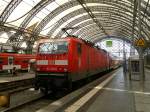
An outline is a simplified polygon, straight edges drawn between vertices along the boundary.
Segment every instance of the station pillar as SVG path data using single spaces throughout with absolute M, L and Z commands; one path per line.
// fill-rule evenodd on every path
M 123 39 L 123 72 L 125 76 L 127 72 L 127 65 L 126 58 L 125 45 L 125 41 Z
M 144 62 L 143 51 L 144 51 L 142 46 L 140 46 L 138 47 L 139 57 L 139 67 L 140 71 L 139 69 L 140 72 L 141 80 L 144 80 L 145 79 L 144 66 Z M 141 24 L 142 26 L 141 19 L 141 15 L 142 17 L 141 12 L 141 0 L 138 0 L 138 38 L 141 39 L 142 38 L 141 29 L 142 31 L 142 27 Z
M 142 47 L 139 47 L 139 67 L 140 71 L 139 69 L 140 73 L 140 78 L 142 81 L 145 80 L 145 76 L 144 65 L 144 59 L 143 52 L 144 54 L 143 50 L 144 51 Z

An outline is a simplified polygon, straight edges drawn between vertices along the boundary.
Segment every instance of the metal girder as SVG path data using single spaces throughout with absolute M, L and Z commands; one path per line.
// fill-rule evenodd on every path
M 92 29 L 90 28 L 88 29 L 94 31 L 92 32 L 86 30 L 86 32 L 84 32 L 78 35 L 80 37 L 83 39 L 86 39 L 88 40 L 93 37 L 91 35 L 99 33 L 99 34 L 104 35 L 106 35 L 104 33 L 99 31 L 99 29 Z
M 106 8 L 105 12 L 109 12 L 109 13 L 115 14 L 116 13 L 117 16 L 116 10 L 113 9 L 111 7 L 110 9 L 109 8 Z M 103 11 L 101 9 L 103 9 L 103 7 L 96 8 L 97 10 L 96 11 Z M 78 18 L 75 20 L 76 21 L 76 23 L 79 23 L 80 20 Z M 126 20 L 128 21 L 129 19 L 123 16 L 124 13 L 122 13 L 122 17 L 127 19 Z M 72 22 L 67 24 L 65 27 L 70 26 Z M 78 16 L 80 14 L 80 11 L 82 11 L 83 9 L 80 9 L 79 12 L 77 13 Z M 95 10 L 94 7 L 91 8 Z M 130 15 L 128 15 L 130 17 Z M 69 17 L 72 18 L 72 17 Z M 104 8 L 105 9 L 105 7 Z M 75 13 L 73 12 L 73 13 Z M 109 10 L 108 10 L 109 9 Z M 86 18 L 85 19 L 86 19 Z M 55 29 L 56 30 L 56 29 Z
M 78 35 L 85 31 L 85 30 L 88 31 L 89 30 L 89 27 L 92 27 L 93 29 L 95 29 L 95 27 L 91 25 L 94 25 L 94 24 L 89 24 L 87 21 L 85 24 L 83 24 L 84 27 L 81 26 L 81 28 L 78 31 L 76 31 L 76 33 Z M 105 24 L 103 24 L 105 28 L 111 30 L 111 29 L 114 29 L 114 30 L 116 29 L 117 30 L 123 27 L 125 28 L 128 29 L 129 27 L 126 26 L 127 25 L 117 26 L 121 24 L 114 24 L 117 23 L 115 21 L 112 23 L 113 25 L 112 26 L 107 26 L 107 24 L 105 25 Z M 129 29 L 129 31 L 132 29 Z M 86 24 L 86 23 L 88 23 Z M 93 32 L 93 31 L 92 31 Z M 75 34 L 75 33 L 74 34 Z
M 60 19 L 56 25 L 53 26 L 55 27 L 52 27 L 50 31 L 49 31 L 47 35 L 49 35 L 51 38 L 52 33 L 58 28 L 65 22 L 67 22 L 67 20 L 68 20 L 75 17 L 77 15 L 79 15 L 85 12 L 84 11 L 83 9 L 78 9 L 80 10 L 74 11 L 71 13 L 70 13 L 62 18 L 61 21 Z M 113 9 L 111 6 L 110 8 L 106 7 L 102 7 L 96 8 L 97 10 L 94 9 L 94 7 L 90 7 L 97 12 L 103 12 L 104 9 L 106 11 L 104 12 L 111 13 L 113 16 L 113 13 L 115 17 L 115 15 L 118 16 L 117 10 L 120 10 L 118 9 Z M 125 17 L 128 22 L 128 18 L 123 16 L 125 15 L 125 13 L 121 13 L 121 15 L 124 19 Z M 64 27 L 71 26 L 72 22 L 69 23 Z M 78 23 L 78 20 L 80 19 L 76 18 L 76 23 Z M 85 19 L 88 18 L 89 18 L 87 15 Z M 98 14 L 94 14 L 97 16 L 98 16 Z M 129 14 L 128 16 L 132 18 Z
M 11 28 L 1 25 L 0 26 L 0 31 L 4 31 L 7 32 L 11 30 Z
M 107 37 L 101 34 L 97 33 L 98 34 L 93 35 L 93 37 L 88 40 L 94 43 L 95 43 L 95 40 L 97 40 L 104 37 Z
M 132 26 L 128 25 L 126 25 L 130 27 Z M 80 22 L 79 19 L 78 22 Z M 70 22 L 69 25 L 71 25 Z M 56 38 L 58 36 L 57 34 Z M 113 19 L 115 19 L 114 17 Z M 126 19 L 126 21 L 127 21 L 127 20 Z M 130 31 L 131 31 L 131 30 L 130 29 Z
M 142 29 L 142 33 L 144 33 L 146 37 L 150 40 L 150 30 L 147 28 L 143 27 Z M 144 39 L 144 36 L 143 37 Z
M 143 0 L 142 1 L 143 5 L 145 5 L 145 7 L 143 7 L 141 5 L 141 11 L 145 12 L 145 8 L 146 8 L 147 2 L 146 2 Z M 147 16 L 150 16 L 150 8 L 148 8 L 146 12 Z M 150 7 L 150 5 L 149 3 L 147 7 Z
M 93 35 L 93 38 L 90 40 L 94 43 L 99 42 L 104 39 L 109 39 L 113 37 L 118 39 L 124 40 L 128 40 L 129 43 L 133 43 L 132 42 L 128 37 L 125 36 L 127 35 L 122 35 L 121 37 L 119 36 L 113 36 L 113 35 L 109 37 L 102 36 L 99 34 Z M 120 37 L 120 38 L 116 38 L 118 37 Z M 99 38 L 100 37 L 102 38 Z
M 101 40 L 101 39 L 106 37 L 106 36 L 98 32 L 94 34 L 92 33 L 91 32 L 91 37 L 84 35 L 87 41 L 88 40 L 92 42 L 95 43 Z M 118 39 L 124 39 L 122 40 L 126 39 L 124 40 L 129 40 L 128 43 L 129 41 L 132 45 L 132 43 L 131 39 L 128 38 L 128 32 L 126 35 L 126 32 L 122 32 L 121 30 L 120 34 L 121 32 L 121 37 L 123 37 Z M 120 36 L 115 36 L 117 35 L 113 36 L 116 37 L 116 38 Z M 112 37 L 111 35 L 110 39 Z M 82 38 L 84 37 L 79 37 Z M 108 36 L 108 38 L 109 38 L 109 37 Z
M 127 18 L 131 19 L 133 17 L 131 16 L 130 15 L 132 10 L 132 7 L 130 7 L 132 2 L 129 0 L 128 0 L 129 2 L 115 0 L 86 0 L 86 3 L 98 3 L 105 4 L 113 6 L 110 10 L 114 10 L 115 13 L 115 9 L 117 9 L 116 12 L 118 9 L 122 12 L 118 15 L 121 15 L 122 13 L 122 17 L 126 19 L 123 20 L 127 21 Z M 51 20 L 62 12 L 68 9 L 78 5 L 79 4 L 75 1 L 77 0 L 72 0 L 62 5 L 58 8 L 57 8 L 44 18 L 38 26 L 37 29 L 33 30 L 35 31 L 34 34 L 39 34 L 40 32 L 49 21 L 51 21 Z M 36 14 L 44 7 L 44 3 L 45 3 L 46 6 L 47 4 L 52 2 L 52 0 L 50 1 L 46 0 L 42 0 L 41 3 L 43 3 L 42 5 L 37 6 L 37 5 L 33 8 L 31 12 L 23 22 L 20 26 L 23 28 L 24 27 L 26 27 Z M 146 21 L 150 21 L 148 17 L 148 16 L 150 13 L 148 10 L 145 16 L 147 18 L 143 20 L 142 25 L 144 26 L 142 30 L 144 36 L 147 36 L 145 37 L 150 38 L 149 35 L 149 30 L 150 26 L 149 25 Z M 55 31 L 54 29 L 58 28 L 60 26 L 59 22 L 62 24 L 66 21 L 79 14 L 85 13 L 84 12 L 74 14 L 74 16 L 70 16 L 73 15 L 72 12 L 67 15 L 65 19 L 63 17 L 61 23 L 59 20 L 58 24 L 52 28 L 52 30 L 48 32 Z M 100 6 L 88 6 L 92 12 L 94 11 L 98 11 L 98 9 L 100 9 Z M 20 37 L 15 36 L 16 39 L 10 38 L 10 39 L 14 40 L 11 42 L 15 42 L 15 40 L 20 41 L 22 42 L 22 38 L 21 40 Z M 100 10 L 105 11 L 107 10 L 107 9 L 106 5 L 105 8 L 103 8 Z M 12 0 L 10 3 L 13 1 L 20 1 L 18 0 Z M 144 12 L 144 6 L 141 10 Z M 17 35 L 19 35 L 23 32 L 19 32 Z M 70 23 L 66 25 L 69 26 L 70 24 Z M 127 12 L 130 13 L 130 14 L 125 13 Z M 36 37 L 33 37 L 33 41 L 34 39 Z M 135 21 L 135 25 L 137 25 L 136 23 Z M 112 15 L 112 13 L 109 14 Z M 118 17 L 117 14 L 116 17 Z M 108 23 L 105 21 L 104 21 L 104 22 Z M 81 10 L 76 10 L 79 11 Z M 129 27 L 131 26 L 126 26 Z M 49 16 L 51 17 L 48 17 Z M 114 17 L 115 19 L 115 16 Z
M 22 28 L 26 28 L 29 23 L 39 11 L 40 11 L 45 7 L 51 3 L 55 1 L 53 0 L 41 0 L 37 5 L 33 7 L 29 14 L 27 16 L 23 21 L 20 26 Z
M 101 33 L 97 32 L 96 33 L 97 29 L 96 31 L 92 30 L 90 31 L 86 31 L 88 32 L 83 34 L 83 33 L 79 36 L 83 38 L 83 37 L 91 41 L 95 38 L 94 35 L 99 34 L 101 34 L 103 36 Z M 129 38 L 128 35 L 127 31 L 124 29 L 124 31 L 121 31 L 119 33 L 121 32 L 121 35 L 117 35 L 120 36 L 124 34 L 126 34 L 126 37 Z M 99 38 L 101 38 L 100 36 Z M 108 31 L 109 31 L 109 30 L 108 29 Z
M 23 42 L 22 41 L 20 38 L 23 32 L 29 23 L 39 11 L 40 11 L 49 4 L 55 0 L 43 0 L 41 1 L 37 4 L 37 5 L 32 8 L 30 12 L 27 16 L 23 21 L 20 26 L 18 30 L 15 34 L 10 37 L 7 43 L 12 43 L 12 45 L 14 41 L 15 43 L 17 40 L 21 40 L 21 43 L 19 45 Z M 15 46 L 16 44 L 17 43 L 14 44 Z M 19 44 L 19 41 L 18 42 Z
M 128 24 L 125 26 L 131 28 L 132 26 L 131 25 L 132 21 L 129 25 L 127 21 L 126 23 L 126 21 L 122 21 L 122 19 L 119 20 L 119 18 L 112 18 L 114 21 L 115 19 L 117 24 L 117 21 L 120 21 L 122 22 L 122 24 L 125 22 L 125 24 Z M 75 21 L 79 22 L 80 24 L 80 21 L 83 21 L 84 19 L 82 20 L 83 19 L 80 20 L 76 19 Z M 59 35 L 59 36 L 64 34 L 60 32 Z M 69 25 L 75 26 L 74 25 L 69 23 Z M 136 35 L 138 33 L 137 29 L 136 31 Z M 142 31 L 146 34 L 145 30 Z M 78 26 L 76 26 L 80 28 L 79 24 Z M 84 18 L 84 16 L 82 17 L 80 18 Z M 85 25 L 81 26 L 82 29 L 83 26 Z M 73 34 L 71 33 L 70 33 L 71 35 Z M 130 29 L 129 31 L 131 31 Z M 147 33 L 148 33 L 148 32 L 147 31 Z M 57 36 L 58 36 L 58 35 L 57 34 Z M 86 17 L 86 16 L 85 16 L 85 17 Z M 85 19 L 86 20 L 86 18 Z
M 77 27 L 79 27 L 79 29 L 76 32 L 79 30 L 83 29 L 85 27 L 90 24 L 89 22 L 90 22 L 90 20 L 88 21 L 86 21 L 80 24 Z M 120 23 L 117 23 L 117 21 L 119 21 L 117 18 L 112 21 L 112 25 L 118 25 L 118 28 L 120 28 L 121 26 Z M 128 28 L 131 28 L 131 25 L 127 22 L 120 21 L 120 22 L 122 22 L 121 24 L 122 24 L 122 26 L 124 26 Z M 111 27 L 111 26 L 108 26 L 108 27 Z M 107 23 L 106 24 L 107 25 Z M 130 26 L 128 27 L 128 26 Z M 73 34 L 71 33 L 71 34 Z M 104 24 L 105 24 L 105 23 Z M 119 25 L 120 25 L 120 26 Z M 106 27 L 106 26 L 105 26 Z M 117 28 L 117 27 L 116 27 Z M 74 33 L 74 32 L 73 33 Z
M 93 36 L 91 40 L 94 44 L 95 43 L 99 42 L 104 39 L 109 38 L 107 39 L 112 38 L 116 38 L 127 41 L 128 42 L 132 44 L 133 44 L 132 40 L 127 37 L 125 33 L 124 35 L 125 31 L 124 33 L 123 31 L 121 36 L 116 36 L 118 35 L 108 37 L 102 36 L 102 35 L 98 33 L 94 35 Z M 99 38 L 100 37 L 102 38 Z
M 0 24 L 4 24 L 10 15 L 13 11 L 18 5 L 19 4 L 23 1 L 21 0 L 12 0 L 6 7 L 0 16 Z
M 115 17 L 114 18 L 111 17 L 110 19 L 113 19 L 113 21 L 115 21 L 112 23 L 117 24 L 118 21 L 120 21 L 121 22 L 121 24 L 125 24 L 126 26 L 132 27 L 130 26 L 129 22 L 125 22 L 125 21 L 123 21 L 123 19 L 122 20 L 119 20 L 118 18 L 115 18 Z M 77 26 L 79 29 L 78 30 L 82 29 L 83 27 L 93 22 L 90 20 L 83 22 Z M 86 16 L 81 17 L 81 19 L 77 19 L 75 20 L 76 22 L 71 22 L 75 24 L 69 24 L 73 26 L 76 24 L 76 22 L 79 22 L 80 23 L 81 21 L 83 21 L 87 19 Z M 73 31 L 69 34 L 72 35 L 75 31 Z M 63 33 L 61 35 L 58 36 L 62 36 L 63 35 Z M 98 19 L 100 19 L 99 17 Z M 104 18 L 104 19 L 106 19 Z M 107 22 L 106 23 L 107 24 Z M 119 23 L 118 24 L 119 25 Z M 90 21 L 91 21 L 91 22 Z M 109 22 L 109 21 L 108 22 Z M 90 22 L 90 23 L 89 22 Z M 105 22 L 104 22 L 105 23 Z M 115 23 L 114 22 L 115 22 Z M 77 31 L 77 30 L 76 30 Z
M 73 22 L 69 24 L 73 26 L 77 24 L 75 23 L 78 22 L 80 23 L 81 21 L 82 23 L 77 26 L 79 28 L 78 31 L 81 27 L 82 28 L 88 24 L 90 24 L 86 22 L 90 21 L 93 22 L 90 20 L 83 22 L 82 21 L 86 20 L 87 19 L 86 16 L 81 17 L 83 18 L 77 19 L 75 20 L 76 22 Z M 117 22 L 123 22 L 122 24 L 126 23 L 128 25 L 127 23 L 130 23 L 122 20 L 124 19 L 118 20 L 120 19 L 113 17 L 115 18 L 111 17 L 110 19 L 116 20 L 116 23 L 114 24 L 117 24 Z M 75 31 L 74 30 L 70 32 L 70 35 L 72 35 Z M 58 36 L 63 36 L 59 34 L 56 36 L 60 35 Z M 102 21 L 105 23 L 105 21 L 101 20 Z M 100 19 L 99 17 L 98 19 Z M 119 24 L 120 23 L 118 23 L 118 24 Z M 77 30 L 76 29 L 76 31 L 77 31 Z
M 94 40 L 94 43 L 99 42 L 105 39 L 120 39 L 126 41 L 127 43 L 131 43 L 133 42 L 126 37 L 113 36 L 109 36 L 111 37 L 107 37 L 97 38 L 98 39 Z M 99 35 L 94 35 L 96 36 L 100 35 L 98 34 Z
M 112 21 L 110 25 L 109 22 L 107 22 L 103 23 L 104 27 L 108 27 L 113 30 L 116 30 L 113 28 L 116 28 L 117 29 L 121 27 L 119 22 L 118 24 L 117 22 L 119 21 L 115 20 L 116 21 Z M 88 25 L 92 23 L 90 22 L 92 20 L 87 21 L 77 26 L 78 27 L 80 28 L 76 31 L 73 31 L 70 33 L 71 35 L 74 34 L 74 33 L 79 31 L 80 30 L 81 30 Z M 121 23 L 125 26 L 127 26 L 127 23 Z M 99 18 L 98 17 L 98 19 L 99 19 Z M 116 27 L 114 27 L 114 26 L 115 26 Z
M 60 14 L 62 12 L 68 9 L 78 5 L 78 4 L 79 3 L 74 0 L 72 0 L 70 4 L 70 2 L 64 3 L 66 4 L 60 5 L 62 6 L 53 11 L 44 18 L 37 27 L 34 32 L 38 34 L 39 33 L 40 33 L 45 26 L 46 25 L 56 16 Z M 119 4 L 117 3 L 119 2 L 115 3 L 109 0 L 99 1 L 97 2 L 97 0 L 92 0 L 87 2 L 86 0 L 86 3 L 101 3 L 105 3 L 109 5 L 113 5 L 121 8 Z M 123 5 L 126 6 L 127 8 L 130 6 Z
M 75 17 L 81 13 L 82 13 L 86 12 L 82 9 L 74 11 L 73 12 L 68 14 L 62 18 L 56 23 L 58 24 L 56 24 L 51 28 L 47 34 L 48 35 L 51 37 L 54 31 L 59 28 L 62 24 L 66 22 L 70 19 Z M 88 19 L 89 18 L 90 20 L 89 16 L 86 15 Z M 70 24 L 69 22 L 67 25 Z
M 82 28 L 84 29 L 76 34 L 79 35 L 79 33 L 81 38 L 82 36 L 87 38 L 88 37 L 92 37 L 93 34 L 98 33 L 100 32 L 96 29 L 95 28 L 95 27 L 91 27 L 91 25 L 89 25 L 85 28 Z M 127 28 L 129 27 L 125 27 L 125 26 L 119 29 L 119 30 L 123 31 L 128 32 L 127 38 L 128 37 L 129 37 L 131 32 L 129 31 L 132 30 Z M 95 26 L 95 24 L 91 24 L 94 25 Z M 82 32 L 82 33 L 81 34 L 81 32 Z
M 79 3 L 88 14 L 90 16 L 94 23 L 96 23 L 96 27 L 97 25 L 99 29 L 102 30 L 103 33 L 107 36 L 109 36 L 109 34 L 103 26 L 101 22 L 97 20 L 96 16 L 95 16 L 89 7 L 87 6 L 85 1 L 83 0 L 77 0 Z
M 134 4 L 133 7 L 134 5 L 133 12 L 133 17 L 132 30 L 132 38 L 134 41 L 134 34 L 136 21 L 137 11 L 137 0 L 134 0 Z
M 61 36 L 59 35 L 63 35 L 64 34 L 60 31 L 56 37 Z M 77 22 L 80 22 L 80 20 L 78 19 L 74 20 Z M 142 23 L 146 25 L 144 26 L 147 26 L 146 22 L 144 22 Z M 73 26 L 72 23 L 69 23 L 67 24 Z M 123 20 L 123 19 L 122 19 L 123 15 L 120 16 L 122 16 L 120 20 L 122 20 Z M 127 19 L 129 18 L 126 18 L 126 20 L 124 19 L 126 21 L 129 21 Z M 130 27 L 133 27 L 129 25 L 127 25 Z M 143 31 L 145 33 L 146 33 L 144 29 Z M 113 19 L 115 19 L 114 17 Z M 131 19 L 130 21 L 132 21 Z M 111 11 L 111 13 L 112 13 L 112 12 Z M 86 18 L 85 19 L 86 21 Z M 119 20 L 119 19 L 118 18 L 118 20 Z M 67 28 L 67 25 L 66 26 Z M 56 30 L 56 29 L 55 28 L 55 30 Z M 148 32 L 147 31 L 147 33 L 148 33 Z
M 42 30 L 49 22 L 50 21 L 59 14 L 64 11 L 74 6 L 78 5 L 78 1 L 77 3 L 75 0 L 72 1 L 75 1 L 70 3 L 70 2 L 65 3 L 62 5 L 60 5 L 62 6 L 57 8 L 49 14 L 41 21 L 37 27 L 34 32 L 38 34 L 38 32 L 39 34 Z

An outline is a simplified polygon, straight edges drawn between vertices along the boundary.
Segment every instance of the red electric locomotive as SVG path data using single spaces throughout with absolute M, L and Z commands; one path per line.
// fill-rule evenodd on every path
M 94 47 L 91 44 L 84 41 L 80 39 L 73 37 L 66 37 L 68 38 L 56 39 L 45 39 L 40 42 L 38 46 L 37 58 L 36 67 L 36 87 L 39 88 L 43 89 L 47 92 L 48 90 L 52 90 L 52 91 L 57 88 L 67 87 L 70 89 L 72 86 L 72 82 L 87 78 L 91 76 L 100 72 L 108 70 L 111 68 L 112 64 L 111 65 L 112 60 L 109 56 L 107 52 L 98 48 Z

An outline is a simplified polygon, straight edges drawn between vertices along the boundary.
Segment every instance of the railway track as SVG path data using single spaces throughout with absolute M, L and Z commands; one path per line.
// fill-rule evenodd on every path
M 35 112 L 40 109 L 44 107 L 49 105 L 51 103 L 55 101 L 64 96 L 63 94 L 61 97 L 57 98 L 52 95 L 54 94 L 50 94 L 46 96 L 38 90 L 34 90 L 34 88 L 30 88 L 30 89 L 25 90 L 13 93 L 11 96 L 10 101 L 10 106 L 6 108 L 0 108 L 0 112 Z
M 3 112 L 35 112 L 40 109 L 48 105 L 53 102 L 53 100 L 44 98 L 40 98 L 42 99 L 35 100 L 31 102 L 25 104 L 16 108 L 9 110 Z
M 7 107 L 0 107 L 0 112 L 21 112 L 26 109 L 27 111 L 28 112 L 34 112 L 39 109 L 43 107 L 48 105 L 50 103 L 55 100 L 52 95 L 50 96 L 49 97 L 49 98 L 42 93 L 41 94 L 40 90 L 35 90 L 33 87 L 34 79 L 26 79 L 28 80 L 16 81 L 12 82 L 8 82 L 2 85 L 0 85 L 1 89 L 0 87 L 0 94 L 3 95 L 8 95 L 9 93 L 9 106 Z M 28 108 L 29 105 L 32 108 Z
M 52 97 L 55 97 L 50 94 L 48 99 L 47 95 L 45 98 L 44 94 L 40 93 L 40 91 L 37 91 L 32 88 L 31 90 L 31 88 L 26 90 L 20 91 L 15 93 L 15 91 L 11 96 L 10 106 L 11 107 L 7 108 L 0 109 L 0 111 L 5 112 L 34 112 L 42 108 L 47 106 L 47 105 L 51 104 L 57 100 L 60 100 Z M 74 95 L 68 98 L 70 98 L 75 99 L 82 95 L 83 94 L 81 91 L 81 95 L 80 93 L 79 95 L 73 92 L 72 92 Z M 89 91 L 92 88 L 88 88 L 90 87 L 88 83 L 86 86 L 89 86 L 87 87 L 85 87 L 85 91 L 84 94 L 85 93 Z M 94 78 L 91 83 L 95 85 L 96 83 L 97 85 L 97 80 L 95 83 Z M 83 85 L 78 88 L 78 87 L 73 90 L 74 91 L 75 91 L 83 86 L 85 86 L 85 85 L 84 83 Z M 67 95 L 67 96 L 70 94 L 65 94 L 59 99 L 63 99 L 62 97 Z M 19 102 L 17 103 L 13 103 L 15 99 L 19 100 L 14 102 Z M 64 103 L 68 101 L 67 100 L 63 100 Z M 100 80 L 102 79 L 99 76 Z M 103 77 L 108 77 L 106 76 L 105 76 Z M 73 102 L 71 101 L 70 101 L 68 102 Z M 80 90 L 82 91 L 84 90 Z M 94 81 L 94 84 L 93 82 Z M 25 92 L 26 91 L 28 92 Z M 17 95 L 18 94 L 20 95 Z
M 9 107 L 6 107 L 0 108 L 0 112 L 11 112 L 16 109 L 22 106 L 23 105 L 25 105 L 32 102 L 40 100 L 44 97 L 44 93 L 43 95 L 40 91 L 37 91 L 32 88 L 27 88 L 29 89 L 23 89 L 25 90 L 15 92 L 10 95 L 10 102 Z M 15 110 L 14 112 L 16 112 Z
M 0 111 L 4 112 L 23 104 L 29 102 L 40 98 L 44 96 L 36 91 L 32 92 L 28 89 L 32 87 L 33 87 L 34 82 L 34 78 L 29 78 L 31 79 L 26 79 L 13 81 L 0 83 L 0 95 L 5 96 L 7 96 L 9 101 L 8 100 L 9 104 L 8 105 L 10 106 L 6 107 L 2 107 L 1 106 Z M 30 95 L 33 97 L 29 98 L 27 96 L 29 95 L 30 97 Z M 26 93 L 28 94 L 24 96 L 23 94 Z M 20 97 L 22 98 L 19 98 Z M 21 101 L 22 100 L 24 101 Z
M 32 86 L 34 82 L 34 78 L 30 78 L 32 79 L 27 79 L 15 81 L 8 82 L 2 83 L 0 83 L 0 92 L 9 92 L 13 90 L 17 90 L 16 89 L 21 87 L 22 88 L 28 88 Z

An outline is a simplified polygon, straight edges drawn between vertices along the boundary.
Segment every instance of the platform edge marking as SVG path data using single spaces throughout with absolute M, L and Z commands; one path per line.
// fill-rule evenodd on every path
M 88 101 L 100 90 L 111 80 L 114 79 L 112 78 L 118 74 L 115 73 L 109 77 L 97 86 L 95 87 L 85 95 L 77 101 L 72 105 L 70 107 L 66 108 L 64 112 L 75 112 L 81 107 Z

